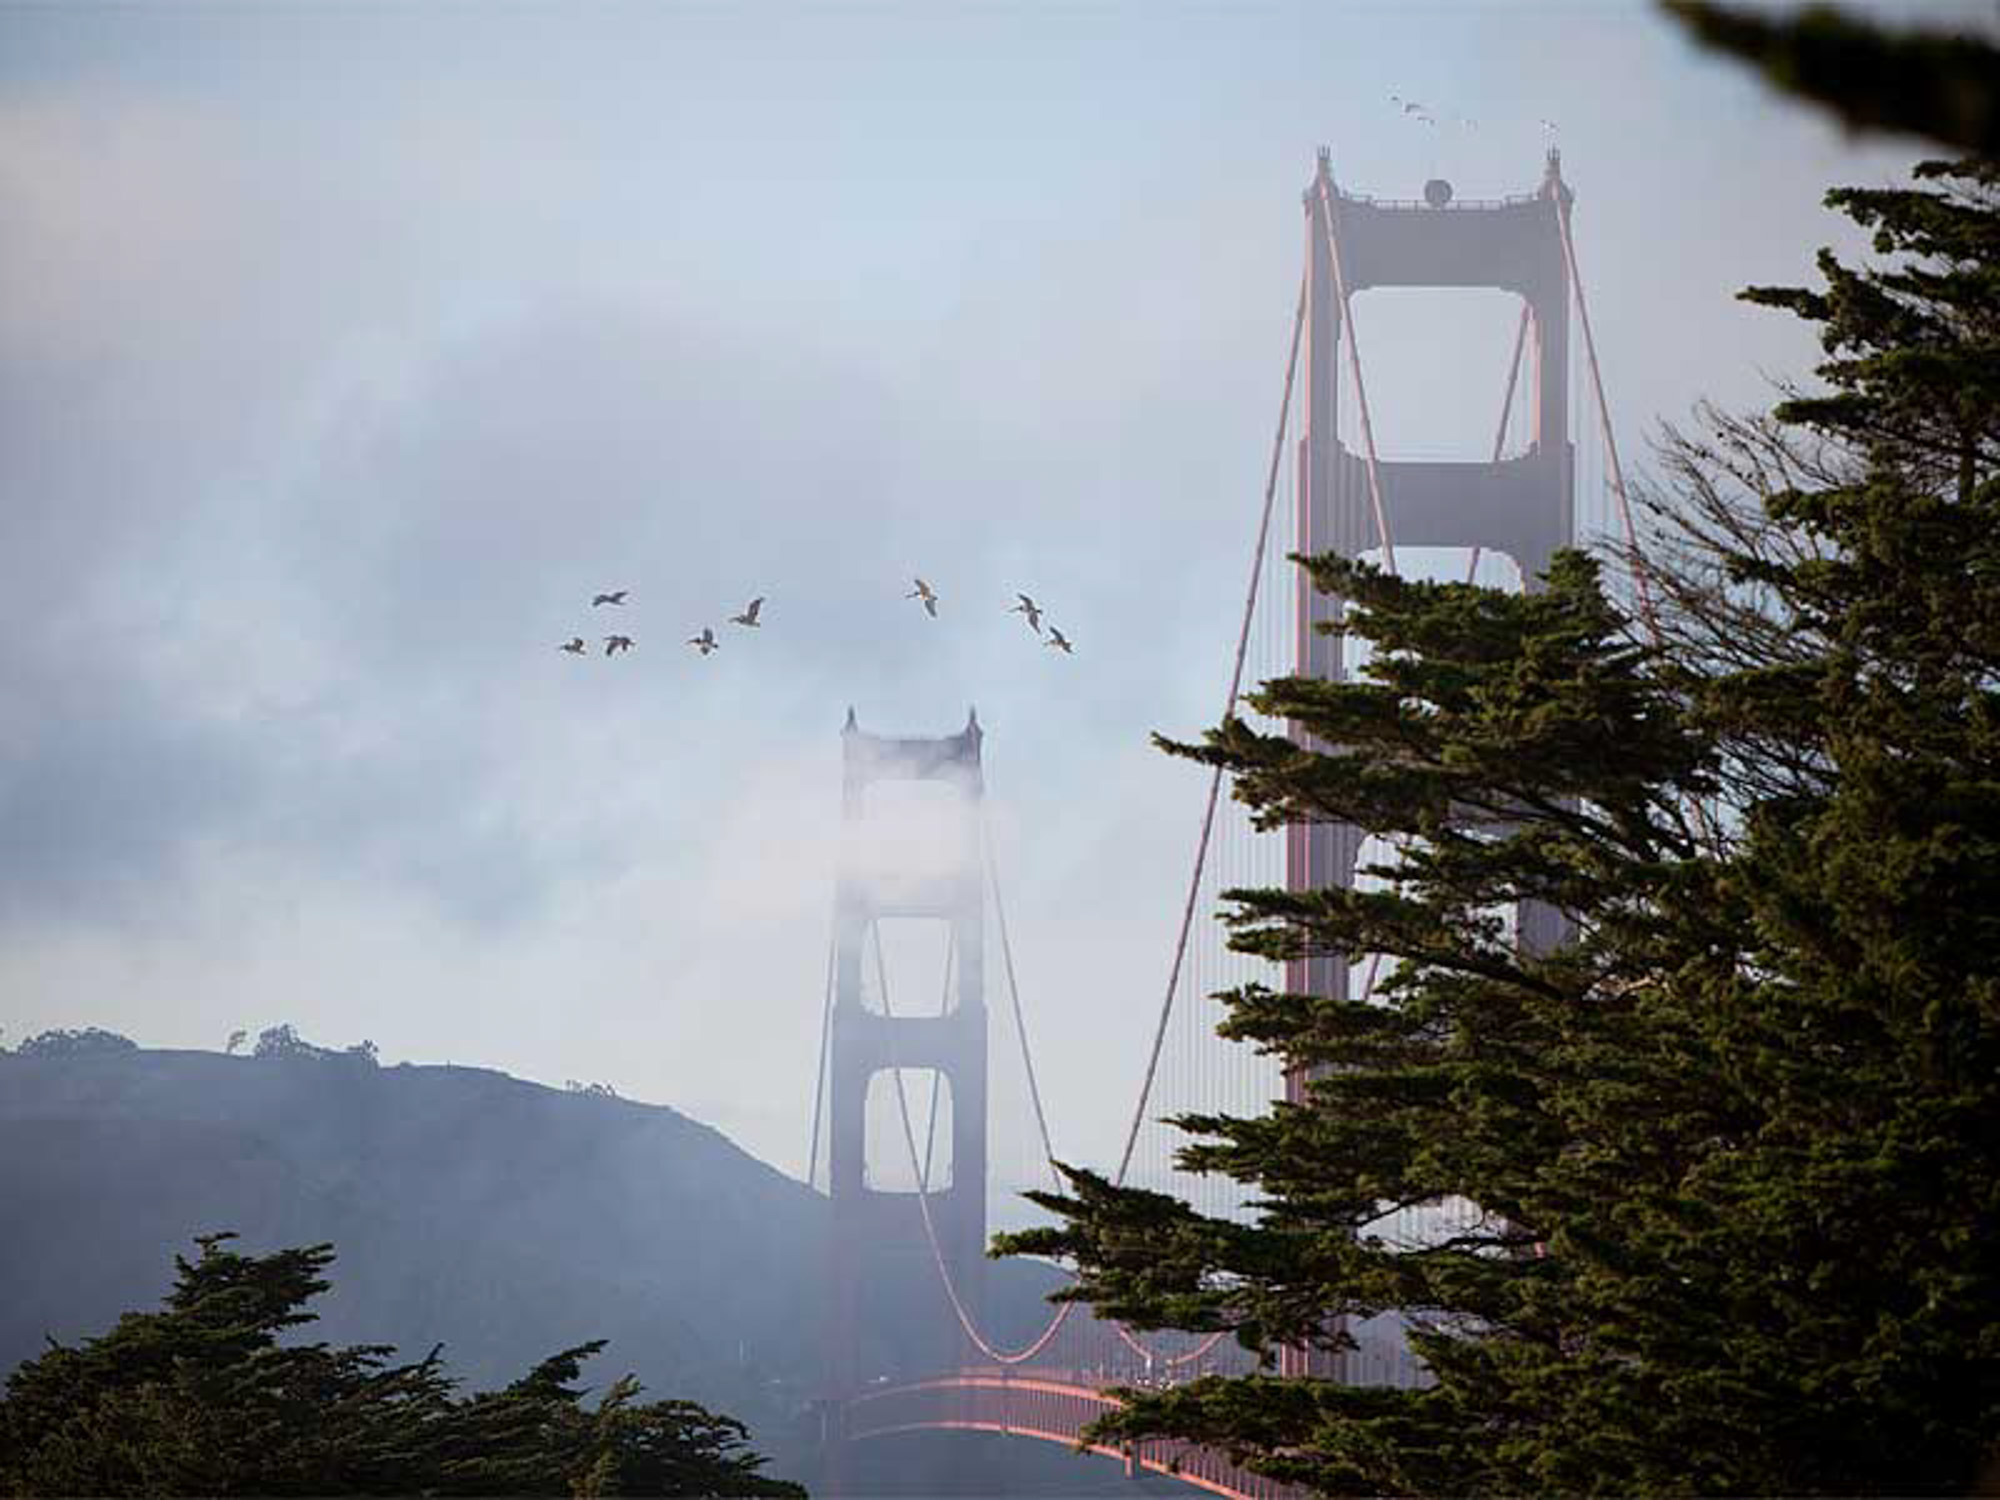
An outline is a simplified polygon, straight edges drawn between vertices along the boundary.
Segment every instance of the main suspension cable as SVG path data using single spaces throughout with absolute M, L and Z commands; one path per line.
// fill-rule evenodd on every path
M 1015 1351 L 1003 1350 L 989 1341 L 977 1326 L 952 1275 L 937 1234 L 926 1183 L 928 1172 L 919 1157 L 903 1073 L 893 1048 L 894 1027 L 885 1027 L 883 1033 L 889 1054 L 889 1070 L 893 1078 L 902 1129 L 913 1172 L 919 1184 L 916 1196 L 925 1237 L 937 1274 L 961 1329 L 978 1349 L 997 1364 L 1017 1364 L 1036 1356 L 1053 1338 L 1077 1304 L 1064 1302 L 1035 1340 Z M 878 990 L 885 1019 L 894 1019 L 879 926 L 871 924 Z M 984 1184 L 977 1184 L 974 1190 L 984 1192 Z
M 1652 601 L 1648 566 L 1638 540 L 1603 386 L 1585 294 L 1572 237 L 1568 204 L 1559 192 L 1552 195 L 1566 265 L 1583 335 L 1602 436 L 1606 446 L 1612 488 L 1620 514 L 1641 615 L 1656 649 L 1662 646 L 1665 638 Z M 1715 844 L 1719 835 L 1701 799 L 1690 796 L 1687 801 L 1702 837 Z
M 829 933 L 826 975 L 812 1129 L 805 1179 L 809 1187 L 815 1183 L 824 1104 L 828 1089 L 827 1066 L 836 973 L 837 942 L 835 934 Z
M 1044 1154 L 1058 1191 L 1061 1186 L 1052 1139 L 1043 1106 L 1025 1024 L 1025 1020 L 990 835 L 981 802 L 982 849 L 993 897 L 1016 1031 Z M 1124 1343 L 1151 1364 L 1162 1363 L 1169 1368 L 1176 1368 L 1208 1354 L 1222 1336 L 1215 1332 L 1189 1352 L 1161 1360 L 1155 1351 L 1132 1334 L 1122 1323 L 1113 1322 L 1109 1325 Z
M 1610 466 L 1610 478 L 1632 562 L 1634 580 L 1640 611 L 1657 646 L 1662 636 L 1652 601 L 1647 567 L 1639 546 L 1613 429 L 1610 422 L 1592 330 L 1571 233 L 1568 208 L 1559 191 L 1552 195 L 1564 256 L 1584 338 L 1585 348 L 1603 438 Z
M 1367 475 L 1379 542 L 1388 573 L 1398 572 L 1389 522 L 1380 483 L 1378 458 L 1359 356 L 1354 316 L 1333 224 L 1332 189 L 1322 174 L 1318 199 L 1320 223 L 1334 275 L 1340 315 L 1344 327 L 1351 374 L 1354 380 L 1365 451 Z
M 1029 1042 L 1001 891 L 983 799 L 980 805 L 980 827 L 983 861 L 994 904 L 1014 1023 L 1044 1157 L 1049 1167 L 1053 1184 L 1060 1191 L 1061 1180 Z
M 1183 909 L 1166 988 L 1141 1085 L 1114 1180 L 1121 1187 L 1128 1172 L 1153 1085 L 1180 982 L 1214 824 L 1222 772 L 1219 765 L 1213 769 L 1206 798 L 1194 868 Z M 1225 722 L 1233 716 L 1238 698 L 1269 532 L 1269 526 L 1289 414 L 1307 302 L 1308 270 L 1301 276 L 1280 407 L 1247 592 L 1223 717 Z
M 930 1093 L 924 1154 L 918 1190 L 928 1192 L 930 1183 L 939 1110 L 939 1100 L 942 1089 L 938 1075 L 934 1074 Z M 948 1014 L 951 1006 L 954 965 L 957 951 L 955 925 L 948 932 L 944 972 L 941 987 L 938 1016 L 942 1018 Z M 879 927 L 877 928 L 877 944 L 879 957 Z

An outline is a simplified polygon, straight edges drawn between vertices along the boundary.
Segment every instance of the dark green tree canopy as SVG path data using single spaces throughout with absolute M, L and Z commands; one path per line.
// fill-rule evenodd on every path
M 1071 1170 L 1066 1193 L 1034 1195 L 1061 1223 L 1001 1239 L 1001 1250 L 1068 1258 L 1081 1278 L 1067 1294 L 1139 1325 L 1231 1330 L 1251 1349 L 1342 1348 L 1349 1319 L 1398 1311 L 1433 1383 L 1406 1391 L 1266 1374 L 1134 1393 L 1098 1432 L 1210 1442 L 1267 1473 L 1332 1493 L 1963 1493 L 2000 1454 L 2000 589 L 2000 206 L 1991 162 L 1928 164 L 1908 190 L 1841 190 L 1830 200 L 1874 232 L 1878 262 L 1854 268 L 1822 256 L 1823 285 L 1747 294 L 1819 325 L 1825 390 L 1793 391 L 1768 419 L 1720 419 L 1666 455 L 1687 492 L 1650 564 L 1664 607 L 1657 637 L 1612 604 L 1590 559 L 1567 553 L 1530 596 L 1399 580 L 1333 557 L 1305 561 L 1373 651 L 1361 680 L 1268 682 L 1252 703 L 1292 732 L 1265 735 L 1236 720 L 1170 752 L 1224 768 L 1261 824 L 1343 823 L 1388 844 L 1377 889 L 1227 892 L 1233 945 L 1268 958 L 1386 956 L 1391 976 L 1371 1002 L 1250 987 L 1227 995 L 1223 1034 L 1274 1052 L 1306 1083 L 1303 1097 L 1259 1117 L 1185 1116 L 1184 1164 L 1254 1185 L 1262 1210 L 1251 1223 L 1208 1219 L 1181 1202 Z M 1574 935 L 1548 952 L 1523 946 L 1503 913 L 1524 899 L 1555 907 Z M 1395 1240 L 1411 1216 L 1430 1215 L 1424 1236 Z
M 1584 1417 L 1524 1399 L 1508 1441 L 1494 1442 L 1482 1403 L 1503 1383 L 1557 1390 L 1588 1382 L 1636 1408 L 1670 1409 L 1593 1298 L 1632 1292 L 1627 1276 L 1670 1279 L 1664 1249 L 1613 1241 L 1587 1224 L 1587 1210 L 1622 1192 L 1655 1235 L 1676 1233 L 1675 1185 L 1703 1144 L 1742 1128 L 1725 1110 L 1688 1112 L 1681 1084 L 1686 1055 L 1659 1046 L 1660 1031 L 1701 1044 L 1680 1003 L 1680 970 L 1699 970 L 1716 913 L 1687 805 L 1709 789 L 1709 753 L 1583 555 L 1565 553 L 1535 595 L 1406 581 L 1331 557 L 1310 561 L 1316 582 L 1349 600 L 1351 627 L 1375 645 L 1369 678 L 1344 684 L 1291 678 L 1265 685 L 1252 706 L 1297 725 L 1298 739 L 1231 722 L 1179 754 L 1228 768 L 1261 824 L 1338 820 L 1401 846 L 1385 889 L 1229 892 L 1234 945 L 1272 959 L 1381 953 L 1395 963 L 1382 1000 L 1341 1000 L 1251 988 L 1229 995 L 1224 1034 L 1268 1048 L 1313 1076 L 1307 1099 L 1256 1118 L 1187 1117 L 1186 1165 L 1256 1184 L 1267 1206 L 1255 1225 L 1205 1219 L 1175 1201 L 1072 1172 L 1070 1196 L 1038 1195 L 1066 1225 L 1007 1238 L 1008 1249 L 1072 1258 L 1083 1275 L 1069 1295 L 1142 1325 L 1232 1329 L 1250 1347 L 1347 1344 L 1340 1320 L 1400 1309 L 1419 1314 L 1418 1346 L 1442 1378 L 1429 1392 L 1385 1392 L 1274 1377 L 1212 1381 L 1138 1398 L 1105 1428 L 1128 1436 L 1168 1432 L 1229 1447 L 1272 1474 L 1336 1492 L 1586 1489 L 1616 1438 Z M 1527 899 L 1554 905 L 1576 922 L 1576 941 L 1548 954 L 1521 949 L 1500 908 Z M 1428 1248 L 1410 1251 L 1387 1242 L 1393 1211 L 1477 1202 Z M 1686 1430 L 1658 1436 L 1662 1449 L 1685 1452 Z
M 1706 45 L 1735 54 L 1755 66 L 1779 87 L 1826 107 L 1850 127 L 1917 134 L 1962 150 L 2000 158 L 2000 49 L 1974 35 L 1888 30 L 1821 4 L 1781 17 L 1703 0 L 1666 0 L 1665 7 Z
M 26 1038 L 13 1049 L 13 1055 L 23 1058 L 66 1058 L 127 1052 L 136 1050 L 138 1044 L 122 1034 L 96 1027 L 87 1027 L 76 1029 L 51 1029 Z
M 598 1340 L 558 1352 L 503 1390 L 460 1397 L 434 1348 L 419 1362 L 394 1364 L 390 1347 L 281 1342 L 282 1335 L 314 1320 L 304 1305 L 326 1289 L 332 1248 L 323 1244 L 249 1256 L 229 1248 L 230 1234 L 202 1237 L 198 1259 L 176 1258 L 177 1281 L 159 1312 L 125 1314 L 109 1332 L 75 1347 L 57 1345 L 13 1372 L 0 1408 L 0 1491 L 11 1494 L 294 1495 L 317 1494 L 803 1496 L 800 1487 L 764 1477 L 741 1425 L 687 1401 L 638 1402 L 640 1386 L 629 1376 L 615 1382 L 591 1409 L 578 1382 L 582 1363 L 605 1346 Z

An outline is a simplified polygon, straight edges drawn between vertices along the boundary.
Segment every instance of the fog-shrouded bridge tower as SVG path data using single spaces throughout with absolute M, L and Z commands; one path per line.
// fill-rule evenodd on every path
M 958 1363 L 966 1348 L 941 1281 L 979 1318 L 986 1243 L 987 1012 L 984 994 L 981 729 L 974 711 L 958 734 L 932 738 L 880 736 L 861 730 L 851 709 L 843 731 L 843 839 L 835 893 L 834 990 L 829 1022 L 827 1088 L 829 1193 L 832 1223 L 827 1311 L 827 1395 L 839 1402 L 878 1372 L 857 1368 L 868 1332 L 921 1325 L 928 1331 L 927 1368 L 946 1368 Z M 868 1180 L 867 1139 L 871 1092 L 909 1128 L 909 1098 L 898 1085 L 897 1070 L 937 1073 L 950 1099 L 949 1181 L 922 1192 L 891 1192 Z M 917 877 L 873 866 L 860 857 L 869 835 L 871 788 L 895 781 L 933 783 L 945 814 L 924 821 L 930 862 Z M 878 923 L 903 917 L 946 923 L 955 980 L 935 1009 L 925 995 L 888 996 Z

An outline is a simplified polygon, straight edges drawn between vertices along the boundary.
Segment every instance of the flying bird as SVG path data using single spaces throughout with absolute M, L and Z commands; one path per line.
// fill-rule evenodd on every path
M 1058 649 L 1067 654 L 1073 654 L 1072 644 L 1057 627 L 1051 626 L 1049 632 L 1049 637 L 1046 643 L 1050 647 Z
M 1023 613 L 1035 634 L 1040 635 L 1042 611 L 1029 596 L 1023 593 L 1017 593 L 1018 604 L 1010 608 L 1009 612 Z
M 625 603 L 629 590 L 623 589 L 617 591 L 600 593 L 594 597 L 592 603 L 593 607 L 608 604 L 616 606 L 621 606 Z
M 938 597 L 926 581 L 919 577 L 914 579 L 917 588 L 903 597 L 920 599 L 928 614 L 935 619 L 937 615 Z
M 718 648 L 719 644 L 715 638 L 711 628 L 705 626 L 700 635 L 690 638 L 686 643 L 696 648 L 705 657 Z
M 620 634 L 613 634 L 605 637 L 605 653 L 607 657 L 615 654 L 620 651 L 630 651 L 634 645 L 633 638 Z
M 585 654 L 586 647 L 583 637 L 577 636 L 560 645 L 559 649 L 570 654 L 581 655 Z
M 746 627 L 757 628 L 760 623 L 758 616 L 764 597 L 760 596 L 751 601 L 740 615 L 731 617 L 731 622 Z

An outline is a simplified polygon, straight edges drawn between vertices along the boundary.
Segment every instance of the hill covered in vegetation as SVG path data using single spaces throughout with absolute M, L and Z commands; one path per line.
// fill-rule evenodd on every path
M 47 1055 L 0 1054 L 0 1192 L 15 1229 L 0 1242 L 0 1369 L 42 1350 L 46 1335 L 73 1341 L 165 1293 L 174 1259 L 200 1234 L 228 1229 L 256 1248 L 333 1241 L 341 1258 L 336 1284 L 319 1305 L 314 1337 L 422 1349 L 443 1341 L 458 1375 L 489 1384 L 583 1338 L 610 1337 L 609 1362 L 636 1372 L 648 1387 L 735 1406 L 810 1378 L 811 1305 L 824 1214 L 818 1196 L 677 1111 L 587 1092 L 559 1091 L 475 1067 L 378 1066 L 364 1053 L 293 1052 L 260 1056 L 97 1047 Z
M 279 1028 L 251 1055 L 140 1049 L 107 1034 L 62 1034 L 0 1054 L 0 1200 L 8 1204 L 11 1230 L 0 1242 L 0 1373 L 43 1352 L 48 1337 L 75 1343 L 168 1294 L 175 1254 L 191 1254 L 196 1235 L 233 1231 L 248 1252 L 331 1241 L 340 1261 L 308 1336 L 336 1343 L 388 1343 L 413 1359 L 442 1342 L 452 1373 L 474 1389 L 500 1385 L 555 1351 L 598 1337 L 610 1341 L 592 1373 L 607 1381 L 631 1371 L 651 1394 L 696 1400 L 741 1417 L 786 1472 L 810 1441 L 826 1200 L 680 1112 L 584 1089 L 557 1090 L 473 1066 L 378 1066 L 370 1049 L 314 1049 Z M 991 1287 L 1002 1325 L 1037 1320 L 1052 1272 L 1005 1265 Z M 877 1363 L 895 1363 L 918 1330 L 875 1329 Z

